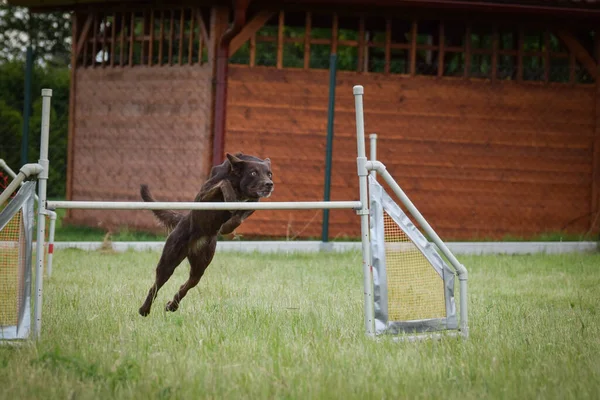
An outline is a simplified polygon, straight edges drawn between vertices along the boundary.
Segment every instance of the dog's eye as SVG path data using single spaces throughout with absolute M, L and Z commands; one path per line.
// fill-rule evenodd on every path
M 254 170 L 252 173 L 251 171 L 251 176 L 253 177 L 257 176 L 257 174 Z
M 269 179 L 270 178 L 272 178 L 272 174 L 270 171 L 268 174 Z

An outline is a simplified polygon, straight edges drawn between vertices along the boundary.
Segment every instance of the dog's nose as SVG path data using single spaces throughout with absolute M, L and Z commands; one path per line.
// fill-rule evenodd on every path
M 266 182 L 265 185 L 268 189 L 272 189 L 274 185 L 273 182 Z

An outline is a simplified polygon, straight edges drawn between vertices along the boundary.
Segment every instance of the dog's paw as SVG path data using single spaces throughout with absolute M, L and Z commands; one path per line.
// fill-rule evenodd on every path
M 177 311 L 178 307 L 178 303 L 171 301 L 169 301 L 166 305 L 165 310 L 168 311 L 173 312 Z
M 149 316 L 150 310 L 143 307 L 142 306 L 139 310 L 139 314 L 144 317 L 146 317 L 148 314 Z

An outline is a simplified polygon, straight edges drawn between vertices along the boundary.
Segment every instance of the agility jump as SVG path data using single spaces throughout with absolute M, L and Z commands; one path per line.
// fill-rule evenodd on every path
M 355 102 L 357 149 L 357 172 L 359 184 L 359 201 L 262 202 L 161 202 L 47 201 L 49 109 L 51 90 L 47 89 L 42 90 L 43 101 L 42 132 L 39 167 L 42 171 L 36 171 L 38 183 L 38 208 L 37 255 L 41 254 L 44 243 L 44 216 L 47 210 L 63 209 L 146 210 L 256 210 L 353 209 L 360 218 L 363 279 L 364 291 L 364 328 L 367 335 L 409 333 L 408 337 L 431 336 L 441 331 L 454 335 L 468 336 L 467 297 L 467 270 L 456 258 L 428 223 L 381 162 L 374 159 L 374 152 L 371 148 L 372 160 L 366 158 L 363 107 L 363 87 L 359 85 L 353 87 Z M 38 257 L 36 268 L 36 292 L 34 334 L 38 338 L 41 328 L 42 278 L 43 258 Z M 377 182 L 375 174 L 386 182 L 405 208 L 406 214 L 390 197 Z M 457 312 L 454 296 L 454 276 L 459 280 L 459 308 Z M 410 214 L 432 242 L 427 239 L 410 219 Z

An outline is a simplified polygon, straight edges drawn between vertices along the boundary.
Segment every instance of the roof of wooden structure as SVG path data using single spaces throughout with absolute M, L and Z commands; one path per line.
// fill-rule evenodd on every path
M 565 13 L 571 15 L 589 16 L 600 12 L 600 0 L 251 0 L 249 6 L 277 6 L 288 5 L 314 7 L 337 7 L 368 6 L 372 8 L 420 7 L 453 8 L 476 10 L 514 12 L 529 12 L 550 14 Z M 34 11 L 44 12 L 59 9 L 69 10 L 97 5 L 121 3 L 131 3 L 161 4 L 161 1 L 143 0 L 13 0 L 8 0 L 8 4 L 28 7 Z M 223 5 L 223 1 L 213 0 L 195 0 L 194 5 Z M 171 3 L 188 4 L 192 1 L 168 2 Z

